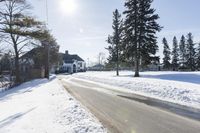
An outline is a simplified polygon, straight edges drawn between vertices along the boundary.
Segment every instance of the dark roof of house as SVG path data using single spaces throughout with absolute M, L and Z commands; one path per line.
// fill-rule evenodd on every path
M 61 53 L 60 54 L 62 57 L 65 63 L 72 63 L 75 61 L 73 60 L 80 61 L 84 61 L 81 57 L 75 54 L 73 55 L 68 54 L 64 53 L 66 54 Z
M 29 58 L 33 58 L 33 56 L 41 52 L 42 52 L 43 48 L 39 47 L 35 48 L 34 48 L 26 53 L 20 57 L 20 59 Z

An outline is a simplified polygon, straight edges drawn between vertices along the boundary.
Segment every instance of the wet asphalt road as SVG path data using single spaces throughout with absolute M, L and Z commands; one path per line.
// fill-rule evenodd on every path
M 60 78 L 63 85 L 68 91 L 94 114 L 111 133 L 200 133 L 200 121 L 180 116 L 162 109 L 140 102 L 121 97 L 114 92 L 108 91 L 105 87 L 98 84 L 96 86 L 95 84 L 72 78 L 71 76 L 61 76 Z

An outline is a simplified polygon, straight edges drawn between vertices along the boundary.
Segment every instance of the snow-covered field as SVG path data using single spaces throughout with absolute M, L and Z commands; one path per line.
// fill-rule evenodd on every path
M 0 93 L 0 133 L 102 133 L 106 132 L 106 131 L 96 118 L 85 108 L 77 101 L 59 84 L 57 79 L 51 80 L 53 81 L 48 81 L 44 79 L 40 79 L 25 83 L 20 86 L 4 92 Z
M 134 73 L 130 71 L 124 71 L 120 72 L 120 76 L 119 77 L 115 76 L 115 72 L 111 71 L 113 72 L 90 72 L 74 74 L 73 76 L 77 78 L 86 79 L 92 81 L 99 82 L 105 84 L 116 86 L 127 90 L 131 93 L 133 93 L 141 95 L 158 99 L 165 101 L 174 103 L 186 106 L 200 109 L 200 72 L 141 72 L 141 77 L 139 78 L 134 78 Z

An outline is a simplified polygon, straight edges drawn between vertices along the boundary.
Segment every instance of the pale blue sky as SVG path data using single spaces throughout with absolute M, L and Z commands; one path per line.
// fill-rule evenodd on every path
M 107 52 L 104 47 L 107 47 L 106 39 L 108 34 L 112 33 L 112 27 L 111 29 L 112 19 L 112 12 L 117 8 L 122 12 L 124 8 L 123 6 L 125 0 L 74 0 L 77 7 L 75 11 L 71 14 L 65 13 L 61 9 L 60 0 L 48 0 L 49 4 L 49 23 L 48 27 L 51 29 L 59 44 L 61 46 L 60 51 L 63 52 L 68 49 L 70 53 L 77 53 L 86 60 L 88 58 L 93 61 L 96 61 L 97 54 L 100 52 Z M 165 28 L 158 34 L 159 39 L 158 40 L 160 48 L 158 55 L 161 55 L 162 51 L 162 46 L 161 41 L 164 36 L 168 38 L 169 44 L 175 34 L 179 39 L 182 34 L 186 34 L 189 32 L 193 33 L 196 41 L 200 41 L 200 11 L 199 7 L 200 3 L 200 0 L 154 0 L 153 6 L 155 7 L 160 17 L 159 23 Z M 45 0 L 29 0 L 33 6 L 33 15 L 44 22 L 46 19 L 45 4 Z

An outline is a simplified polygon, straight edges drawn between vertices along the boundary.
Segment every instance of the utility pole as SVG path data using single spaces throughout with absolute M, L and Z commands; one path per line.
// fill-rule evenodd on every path
M 49 79 L 49 53 L 50 49 L 49 51 L 49 45 L 47 41 L 43 41 L 43 43 L 45 51 L 45 78 Z
M 101 63 L 101 54 L 100 52 L 98 56 L 99 64 L 100 66 Z
M 48 25 L 49 18 L 48 15 L 48 0 L 46 0 L 46 24 Z
M 49 45 L 48 41 L 44 41 L 43 44 L 44 42 L 45 52 L 45 57 L 46 55 L 45 60 L 46 58 L 45 63 L 45 78 L 50 79 L 49 76 L 49 68 L 50 62 L 49 64 L 49 59 L 50 55 L 49 57 L 50 52 Z M 47 27 L 49 22 L 48 13 L 48 0 L 46 0 L 46 21 Z
M 89 67 L 90 63 L 90 59 L 88 57 L 87 60 L 88 62 L 87 67 Z

